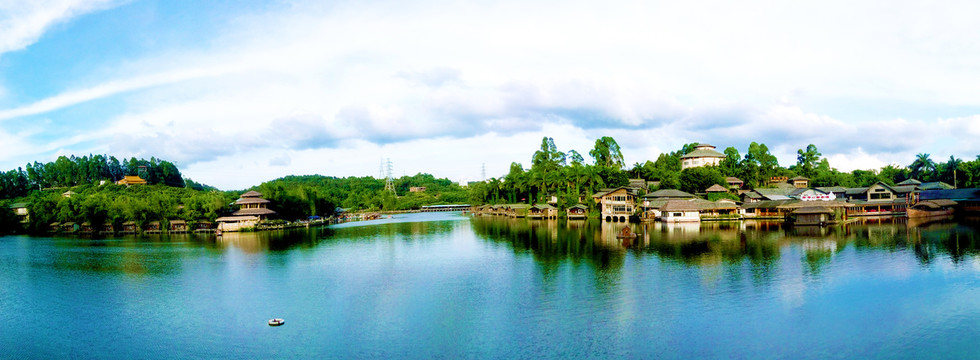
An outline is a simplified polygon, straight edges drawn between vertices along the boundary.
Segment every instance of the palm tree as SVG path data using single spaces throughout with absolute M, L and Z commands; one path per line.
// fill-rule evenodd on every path
M 931 178 L 936 169 L 936 165 L 934 161 L 929 158 L 930 154 L 924 153 L 920 153 L 916 155 L 916 160 L 909 166 L 911 178 L 917 178 L 920 180 L 926 180 Z
M 962 160 L 958 159 L 951 155 L 949 159 L 944 168 L 945 172 L 944 177 L 943 175 L 944 180 L 951 181 L 954 187 L 954 188 L 958 188 L 957 181 L 956 171 L 960 170 L 960 168 L 963 162 Z

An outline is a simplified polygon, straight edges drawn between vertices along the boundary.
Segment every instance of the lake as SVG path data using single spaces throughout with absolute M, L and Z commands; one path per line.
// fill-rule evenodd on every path
M 310 229 L 255 233 L 227 233 L 222 237 L 194 235 L 105 238 L 0 236 L 0 358 L 253 358 L 272 356 L 296 358 L 787 358 L 980 358 L 980 225 L 973 219 L 910 225 L 904 218 L 868 219 L 863 222 L 828 228 L 789 227 L 779 223 L 743 222 L 670 225 L 629 224 L 640 237 L 622 241 L 615 236 L 625 224 L 578 221 L 547 221 L 469 216 L 456 213 L 426 213 Z M 268 319 L 285 318 L 284 326 L 269 327 Z

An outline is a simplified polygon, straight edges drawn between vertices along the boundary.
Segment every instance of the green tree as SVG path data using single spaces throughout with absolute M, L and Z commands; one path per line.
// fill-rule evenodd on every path
M 693 193 L 703 193 L 705 189 L 715 184 L 723 186 L 727 188 L 727 184 L 725 177 L 717 167 L 711 166 L 704 166 L 700 167 L 695 167 L 684 169 L 680 174 L 680 187 L 682 191 Z
M 926 153 L 919 153 L 913 162 L 909 167 L 911 177 L 923 181 L 927 181 L 931 180 L 936 169 L 936 163 L 930 158 L 930 154 Z
M 613 167 L 619 169 L 625 166 L 622 153 L 618 144 L 612 137 L 604 136 L 596 140 L 594 148 L 589 153 L 590 155 L 595 161 L 596 166 L 609 167 Z
M 810 178 L 815 177 L 815 167 L 816 167 L 821 155 L 814 144 L 809 144 L 805 150 L 801 149 L 798 150 L 797 162 L 798 174 L 805 177 Z

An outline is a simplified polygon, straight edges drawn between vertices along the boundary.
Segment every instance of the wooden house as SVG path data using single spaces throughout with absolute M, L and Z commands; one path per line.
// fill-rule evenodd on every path
M 704 191 L 708 194 L 717 193 L 727 193 L 728 189 L 722 186 L 717 184 L 713 184 L 713 185 L 709 187 Z
M 527 217 L 534 219 L 552 219 L 557 218 L 557 208 L 547 204 L 539 204 L 531 206 L 529 209 L 528 207 Z
M 727 176 L 726 181 L 730 189 L 734 192 L 736 192 L 741 189 L 744 185 L 744 181 L 741 180 L 735 177 L 728 177 Z
M 188 226 L 185 220 L 169 220 L 169 227 L 168 232 L 175 233 L 183 233 L 188 231 Z
M 705 200 L 698 199 L 692 201 L 698 206 L 699 216 L 702 220 L 735 220 L 740 218 L 740 210 L 734 201 L 726 199 L 719 200 L 714 202 Z
M 79 230 L 79 225 L 73 222 L 64 222 L 66 223 L 61 223 L 61 231 L 67 233 L 73 233 L 78 230 Z
M 131 221 L 127 221 L 122 224 L 122 233 L 127 234 L 134 234 L 139 230 L 135 222 Z
M 848 188 L 845 194 L 849 202 L 855 205 L 848 211 L 848 215 L 853 216 L 899 215 L 905 213 L 910 195 L 914 189 L 914 186 L 900 186 L 893 187 L 881 182 L 878 182 L 869 187 L 855 188 Z
M 789 179 L 790 184 L 794 186 L 796 188 L 808 188 L 810 180 L 808 178 L 800 176 L 798 176 L 793 178 Z
M 102 234 L 114 234 L 114 227 L 112 223 L 106 223 L 99 226 L 99 233 Z
M 201 221 L 197 221 L 194 225 L 194 232 L 210 232 L 214 230 L 215 228 L 214 223 L 210 222 L 211 221 L 199 220 Z
M 635 213 L 636 197 L 632 190 L 627 187 L 620 187 L 611 189 L 605 189 L 593 195 L 593 198 L 599 207 L 601 212 L 601 218 L 606 221 L 613 221 L 626 222 Z
M 19 203 L 14 203 L 9 206 L 10 209 L 18 219 L 18 220 L 22 225 L 26 226 L 29 222 L 30 217 L 28 208 L 26 203 L 21 202 Z
M 790 199 L 785 199 L 783 200 L 764 200 L 747 203 L 742 204 L 743 211 L 742 216 L 746 218 L 767 219 L 785 219 L 791 210 L 787 210 L 783 205 L 799 202 L 798 200 Z
M 146 224 L 144 230 L 143 228 L 143 232 L 151 234 L 156 234 L 161 233 L 161 225 L 160 221 L 153 221 Z
M 700 208 L 696 202 L 688 200 L 668 200 L 660 210 L 661 214 L 659 219 L 664 222 L 700 222 L 700 216 L 699 214 Z
M 817 225 L 826 225 L 835 222 L 833 216 L 833 211 L 827 207 L 819 206 L 809 206 L 805 207 L 802 207 L 792 211 L 792 215 L 796 218 L 794 224 L 802 226 Z
M 505 215 L 516 218 L 523 218 L 527 216 L 530 205 L 524 204 L 511 204 L 506 206 L 505 211 Z
M 61 229 L 60 225 L 62 225 L 58 222 L 53 222 L 49 224 L 48 232 L 52 233 L 56 233 L 60 231 Z
M 566 214 L 568 219 L 586 219 L 588 214 L 588 206 L 581 204 L 577 204 L 567 209 Z
M 82 223 L 79 229 L 79 232 L 85 234 L 91 234 L 95 233 L 94 228 L 90 222 L 87 221 Z

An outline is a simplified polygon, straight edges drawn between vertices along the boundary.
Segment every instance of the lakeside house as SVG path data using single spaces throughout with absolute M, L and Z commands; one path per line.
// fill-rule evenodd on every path
M 849 210 L 848 215 L 853 216 L 888 215 L 901 214 L 905 214 L 911 195 L 915 189 L 915 185 L 895 186 L 893 187 L 881 182 L 878 182 L 869 187 L 853 188 L 848 188 L 845 194 L 848 202 L 856 205 Z
M 553 219 L 557 218 L 558 213 L 558 209 L 548 204 L 537 204 L 528 208 L 527 217 L 537 219 Z
M 9 208 L 14 214 L 18 219 L 19 223 L 25 226 L 29 223 L 30 219 L 29 211 L 26 203 L 21 202 L 17 203 L 9 204 Z
M 603 189 L 593 195 L 593 199 L 599 207 L 601 212 L 601 218 L 606 221 L 625 222 L 635 213 L 636 196 L 632 189 L 625 187 L 619 187 L 611 189 Z
M 660 210 L 661 214 L 660 217 L 661 221 L 670 223 L 675 222 L 700 222 L 701 220 L 699 213 L 700 208 L 697 203 L 691 200 L 668 200 Z
M 586 219 L 587 217 L 588 207 L 583 204 L 576 204 L 566 210 L 566 216 L 568 220 L 577 219 Z
M 681 159 L 681 169 L 683 170 L 689 168 L 705 166 L 718 166 L 726 156 L 723 154 L 715 150 L 715 146 L 701 143 L 695 146 L 695 149 L 689 153 L 682 156 Z
M 261 193 L 253 190 L 243 194 L 234 204 L 240 208 L 229 216 L 219 217 L 216 221 L 218 224 L 218 230 L 234 232 L 247 228 L 253 228 L 269 217 L 277 213 L 267 207 L 270 201 L 263 198 Z

